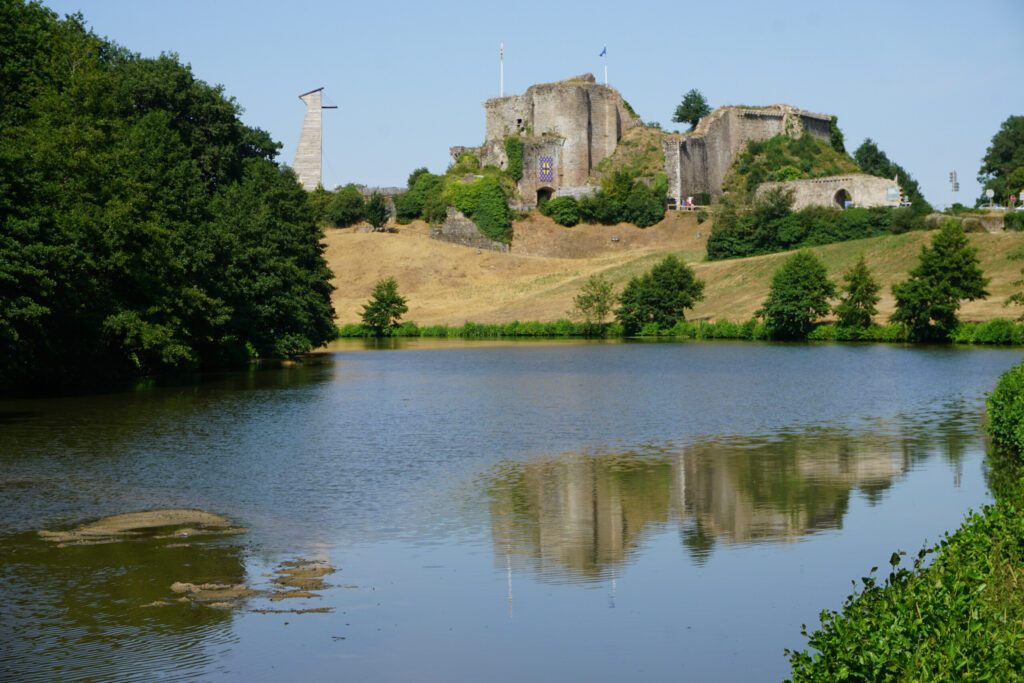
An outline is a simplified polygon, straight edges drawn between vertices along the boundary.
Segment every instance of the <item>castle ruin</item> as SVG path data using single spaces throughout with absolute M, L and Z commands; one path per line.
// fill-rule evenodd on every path
M 454 147 L 450 150 L 454 159 L 466 152 L 477 154 L 482 164 L 508 168 L 505 140 L 509 137 L 519 137 L 523 144 L 523 175 L 518 185 L 524 206 L 532 206 L 557 194 L 574 194 L 586 187 L 596 165 L 614 152 L 625 130 L 642 124 L 615 89 L 597 83 L 590 73 L 558 82 L 531 86 L 524 94 L 489 99 L 484 104 L 486 115 L 485 143 L 479 148 Z
M 782 134 L 796 138 L 806 134 L 828 141 L 831 135 L 831 116 L 804 111 L 790 105 L 779 104 L 763 107 L 724 106 L 702 119 L 693 133 L 667 136 L 663 143 L 670 205 L 691 196 L 702 194 L 718 197 L 722 194 L 724 180 L 738 154 L 743 151 L 749 142 L 766 140 Z

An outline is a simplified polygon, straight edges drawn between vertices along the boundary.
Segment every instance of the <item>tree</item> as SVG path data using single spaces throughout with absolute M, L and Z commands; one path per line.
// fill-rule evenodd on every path
M 362 320 L 365 327 L 378 337 L 387 335 L 393 328 L 398 326 L 399 321 L 408 309 L 406 304 L 407 300 L 398 293 L 398 286 L 394 277 L 378 280 L 375 285 L 369 302 L 363 306 Z
M 328 223 L 336 227 L 348 227 L 366 219 L 366 204 L 362 195 L 356 185 L 350 184 L 335 191 L 327 205 L 325 216 Z
M 697 89 L 692 89 L 684 95 L 680 104 L 678 104 L 672 119 L 674 123 L 690 123 L 690 130 L 693 130 L 701 119 L 711 113 L 711 109 L 705 97 Z
M 1024 291 L 1019 291 L 1010 295 L 1004 302 L 1004 306 L 1015 305 L 1024 305 Z M 1024 259 L 1024 250 L 1018 248 L 1008 256 L 1012 260 L 1019 260 Z M 1024 279 L 1014 280 L 1012 284 L 1017 287 L 1024 285 Z M 1016 319 L 1024 321 L 1024 312 Z M 1022 269 L 1021 274 L 1024 275 L 1024 269 Z
M 601 326 L 611 312 L 615 301 L 614 289 L 612 282 L 600 274 L 594 274 L 586 281 L 577 295 L 573 298 L 574 308 L 572 313 L 584 320 L 588 328 L 593 328 Z
M 835 284 L 828 278 L 825 266 L 809 251 L 800 251 L 788 259 L 773 275 L 769 295 L 755 315 L 763 319 L 772 338 L 797 340 L 805 339 L 818 319 L 830 312 L 829 301 L 835 294 Z
M 374 192 L 366 205 L 365 211 L 366 219 L 373 227 L 375 231 L 380 231 L 387 223 L 390 216 L 384 199 L 378 192 Z
M 871 274 L 865 262 L 863 254 L 858 261 L 843 277 L 845 284 L 840 302 L 835 306 L 834 311 L 838 318 L 839 325 L 848 328 L 863 328 L 870 327 L 872 323 L 872 318 L 877 312 L 876 306 L 880 299 L 878 295 L 880 287 Z
M 983 189 L 992 189 L 995 193 L 993 200 L 1006 205 L 1009 195 L 1019 193 L 1024 189 L 1024 116 L 1016 115 L 1006 119 L 993 137 L 984 157 L 978 173 L 978 181 L 983 185 Z M 988 204 L 989 199 L 983 195 L 978 201 L 978 205 Z
M 896 299 L 896 309 L 890 321 L 906 325 L 911 341 L 946 341 L 958 323 L 956 314 L 962 300 L 974 300 L 988 297 L 985 288 L 989 281 L 983 274 L 977 256 L 977 250 L 970 246 L 960 223 L 954 220 L 945 220 L 929 246 L 922 247 L 918 265 L 906 281 L 893 285 L 892 292 Z
M 616 316 L 627 335 L 636 334 L 646 324 L 655 323 L 661 328 L 670 328 L 685 318 L 685 309 L 691 308 L 703 298 L 704 282 L 698 279 L 692 269 L 673 255 L 668 255 L 645 274 L 632 278 L 620 296 Z
M 932 212 L 932 207 L 925 199 L 916 180 L 902 167 L 889 159 L 873 140 L 867 137 L 854 153 L 854 159 L 863 172 L 872 175 L 888 178 L 896 177 L 916 212 L 921 214 Z

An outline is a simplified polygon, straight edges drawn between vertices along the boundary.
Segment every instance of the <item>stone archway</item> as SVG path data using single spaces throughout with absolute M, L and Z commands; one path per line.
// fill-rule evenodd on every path
M 537 199 L 537 206 L 541 206 L 551 199 L 553 196 L 554 192 L 553 188 L 549 187 L 541 187 L 536 191 Z
M 833 198 L 834 204 L 841 209 L 845 209 L 848 201 L 852 203 L 852 197 L 845 189 L 841 188 L 835 194 Z

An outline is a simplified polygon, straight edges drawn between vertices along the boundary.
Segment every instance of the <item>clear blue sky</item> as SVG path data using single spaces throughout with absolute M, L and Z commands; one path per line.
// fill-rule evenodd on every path
M 1024 3 L 1019 0 L 840 2 L 737 0 L 726 3 L 649 0 L 641 3 L 524 1 L 509 3 L 393 0 L 385 3 L 251 0 L 245 4 L 212 0 L 44 0 L 60 14 L 81 11 L 94 31 L 148 57 L 172 50 L 203 80 L 220 85 L 245 108 L 245 122 L 265 129 L 284 144 L 281 161 L 291 163 L 304 109 L 296 95 L 320 86 L 338 110 L 325 113 L 324 184 L 403 185 L 410 170 L 423 165 L 438 173 L 448 165 L 448 146 L 480 144 L 484 134 L 483 100 L 498 93 L 498 43 L 505 42 L 506 95 L 520 92 L 533 83 L 552 81 L 589 71 L 601 78 L 600 49 L 607 44 L 610 84 L 619 89 L 643 118 L 672 128 L 671 113 L 685 91 L 698 87 L 713 105 L 787 103 L 838 116 L 851 152 L 867 136 L 918 179 L 932 204 L 973 203 L 980 190 L 975 178 L 983 153 L 1003 120 L 1024 110 Z M 962 191 L 954 197 L 946 176 L 956 168 Z

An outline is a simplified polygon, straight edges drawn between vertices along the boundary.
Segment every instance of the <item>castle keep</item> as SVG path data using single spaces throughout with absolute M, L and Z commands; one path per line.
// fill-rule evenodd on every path
M 478 154 L 482 164 L 509 168 L 504 140 L 511 136 L 519 137 L 523 143 L 523 176 L 518 186 L 524 205 L 531 206 L 556 194 L 576 194 L 584 191 L 595 165 L 613 153 L 623 132 L 641 123 L 629 110 L 620 94 L 614 89 L 598 84 L 591 73 L 558 82 L 531 86 L 523 95 L 488 99 L 484 104 L 486 115 L 486 132 L 484 144 L 478 148 L 454 147 L 451 151 L 453 158 L 467 152 Z

